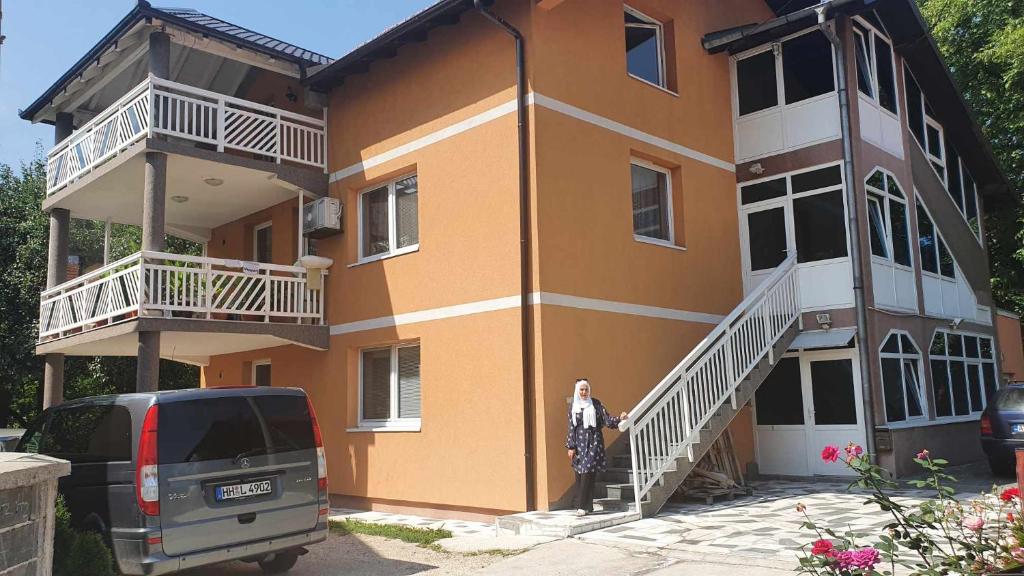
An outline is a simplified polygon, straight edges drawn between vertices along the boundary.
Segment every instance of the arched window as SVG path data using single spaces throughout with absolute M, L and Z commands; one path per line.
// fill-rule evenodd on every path
M 905 266 L 911 266 L 911 256 L 907 201 L 905 195 L 893 176 L 877 168 L 866 180 L 868 215 L 872 256 Z
M 917 419 L 925 417 L 925 405 L 921 374 L 921 353 L 907 334 L 893 331 L 887 338 L 880 351 L 884 397 L 887 421 L 891 423 Z

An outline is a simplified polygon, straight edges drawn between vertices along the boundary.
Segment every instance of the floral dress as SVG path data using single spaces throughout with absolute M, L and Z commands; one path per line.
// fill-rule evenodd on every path
M 571 407 L 568 416 L 568 432 L 566 442 L 566 449 L 575 450 L 575 455 L 572 461 L 572 467 L 578 473 L 588 473 L 604 471 L 607 466 L 606 455 L 602 429 L 605 425 L 609 428 L 616 428 L 621 419 L 609 414 L 601 402 L 596 399 L 592 399 L 596 414 L 597 426 L 592 428 L 584 428 L 582 414 L 577 416 L 575 427 L 573 424 Z

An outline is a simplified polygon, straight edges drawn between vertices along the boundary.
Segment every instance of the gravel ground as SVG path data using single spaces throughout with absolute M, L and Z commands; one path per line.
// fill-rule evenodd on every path
M 288 572 L 288 576 L 401 576 L 405 575 L 458 576 L 473 574 L 490 565 L 503 560 L 503 556 L 487 554 L 468 555 L 440 552 L 397 540 L 359 534 L 341 535 L 331 534 L 327 540 L 310 547 L 307 555 L 300 557 L 295 567 Z M 181 576 L 254 576 L 263 574 L 258 565 L 239 562 L 232 562 L 181 572 Z

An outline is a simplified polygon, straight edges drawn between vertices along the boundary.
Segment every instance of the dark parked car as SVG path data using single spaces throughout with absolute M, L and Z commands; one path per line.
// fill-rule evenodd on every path
M 1024 383 L 1012 383 L 999 390 L 982 415 L 980 423 L 982 446 L 994 474 L 1006 476 L 1015 475 L 1015 449 L 1024 447 Z
M 266 573 L 283 573 L 292 567 L 307 545 L 326 539 L 328 510 L 326 462 L 314 411 L 304 392 L 298 389 L 245 387 L 115 395 L 74 400 L 49 409 L 24 433 L 18 451 L 41 453 L 72 461 L 72 473 L 58 482 L 77 528 L 98 531 L 112 548 L 118 569 L 125 574 L 162 574 L 228 560 L 258 562 Z

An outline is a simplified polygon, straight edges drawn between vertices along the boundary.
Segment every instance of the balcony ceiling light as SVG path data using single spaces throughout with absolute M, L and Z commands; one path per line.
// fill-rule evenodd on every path
M 224 183 L 224 179 L 213 177 L 209 177 L 202 179 L 206 184 L 212 187 L 216 187 L 220 186 Z
M 189 198 L 188 196 L 180 195 L 175 195 L 170 197 L 171 200 L 177 203 L 183 203 L 188 202 Z

